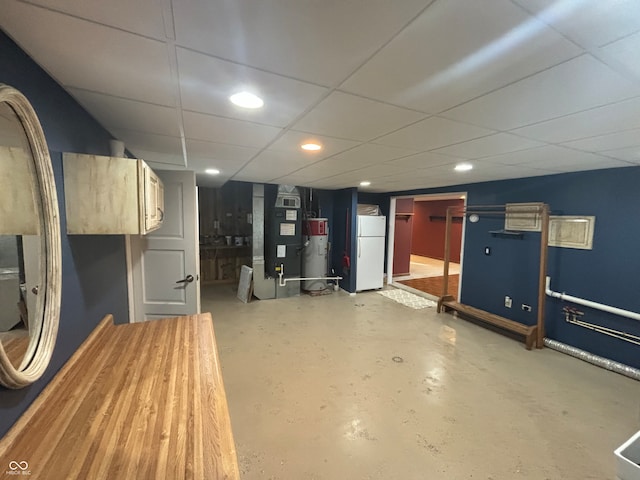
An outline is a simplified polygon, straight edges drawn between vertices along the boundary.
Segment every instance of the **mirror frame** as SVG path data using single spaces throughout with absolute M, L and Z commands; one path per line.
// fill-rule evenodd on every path
M 30 167 L 36 195 L 40 194 L 40 233 L 41 237 L 40 282 L 36 311 L 33 322 L 30 321 L 29 344 L 25 355 L 19 367 L 14 367 L 0 342 L 0 384 L 11 389 L 17 389 L 30 385 L 42 376 L 49 364 L 54 348 L 58 331 L 61 296 L 61 251 L 59 210 L 55 183 L 50 156 L 43 130 L 33 107 L 24 95 L 14 88 L 0 83 L 0 103 L 6 103 L 13 109 L 20 121 L 27 137 L 31 152 L 32 163 Z

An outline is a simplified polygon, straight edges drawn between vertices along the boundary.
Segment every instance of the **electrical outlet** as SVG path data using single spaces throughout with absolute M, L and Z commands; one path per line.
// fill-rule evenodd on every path
M 505 296 L 504 303 L 505 307 L 510 308 L 512 308 L 512 298 L 508 296 Z
M 521 304 L 523 305 L 521 306 L 522 310 L 529 312 L 531 312 L 532 309 L 530 305 L 525 304 Z

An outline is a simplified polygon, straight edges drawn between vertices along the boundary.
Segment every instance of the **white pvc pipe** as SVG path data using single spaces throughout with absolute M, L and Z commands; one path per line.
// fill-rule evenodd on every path
M 550 289 L 550 283 L 551 279 L 548 275 L 546 278 L 546 284 L 545 291 L 546 295 L 563 300 L 586 306 L 591 308 L 622 316 L 640 321 L 640 314 L 630 311 L 607 305 L 576 297 L 563 293 L 555 292 Z
M 315 280 L 342 280 L 343 277 L 338 276 L 326 277 L 305 277 L 287 278 L 283 278 L 284 273 L 284 269 L 283 264 L 280 265 L 279 282 L 279 286 L 282 287 L 286 286 L 286 281 L 292 281 Z
M 343 277 L 336 276 L 334 277 L 308 277 L 288 278 L 281 278 L 280 286 L 285 286 L 287 281 L 293 281 L 314 280 L 341 280 L 342 278 Z

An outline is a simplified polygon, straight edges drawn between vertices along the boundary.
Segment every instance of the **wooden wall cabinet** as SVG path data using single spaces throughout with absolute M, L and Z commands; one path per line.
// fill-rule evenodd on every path
M 146 234 L 160 227 L 164 216 L 164 188 L 162 182 L 155 173 L 143 160 L 82 154 L 64 153 L 63 158 L 65 201 L 68 234 Z

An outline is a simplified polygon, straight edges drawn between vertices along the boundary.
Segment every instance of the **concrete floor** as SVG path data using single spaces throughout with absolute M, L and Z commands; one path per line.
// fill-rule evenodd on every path
M 528 352 L 521 343 L 445 314 L 437 315 L 434 307 L 415 311 L 373 292 L 350 296 L 342 292 L 320 297 L 308 297 L 240 303 L 229 285 L 203 288 L 203 311 L 212 311 L 242 479 L 388 479 L 543 479 L 615 479 L 613 450 L 640 428 L 640 383 L 548 349 Z

